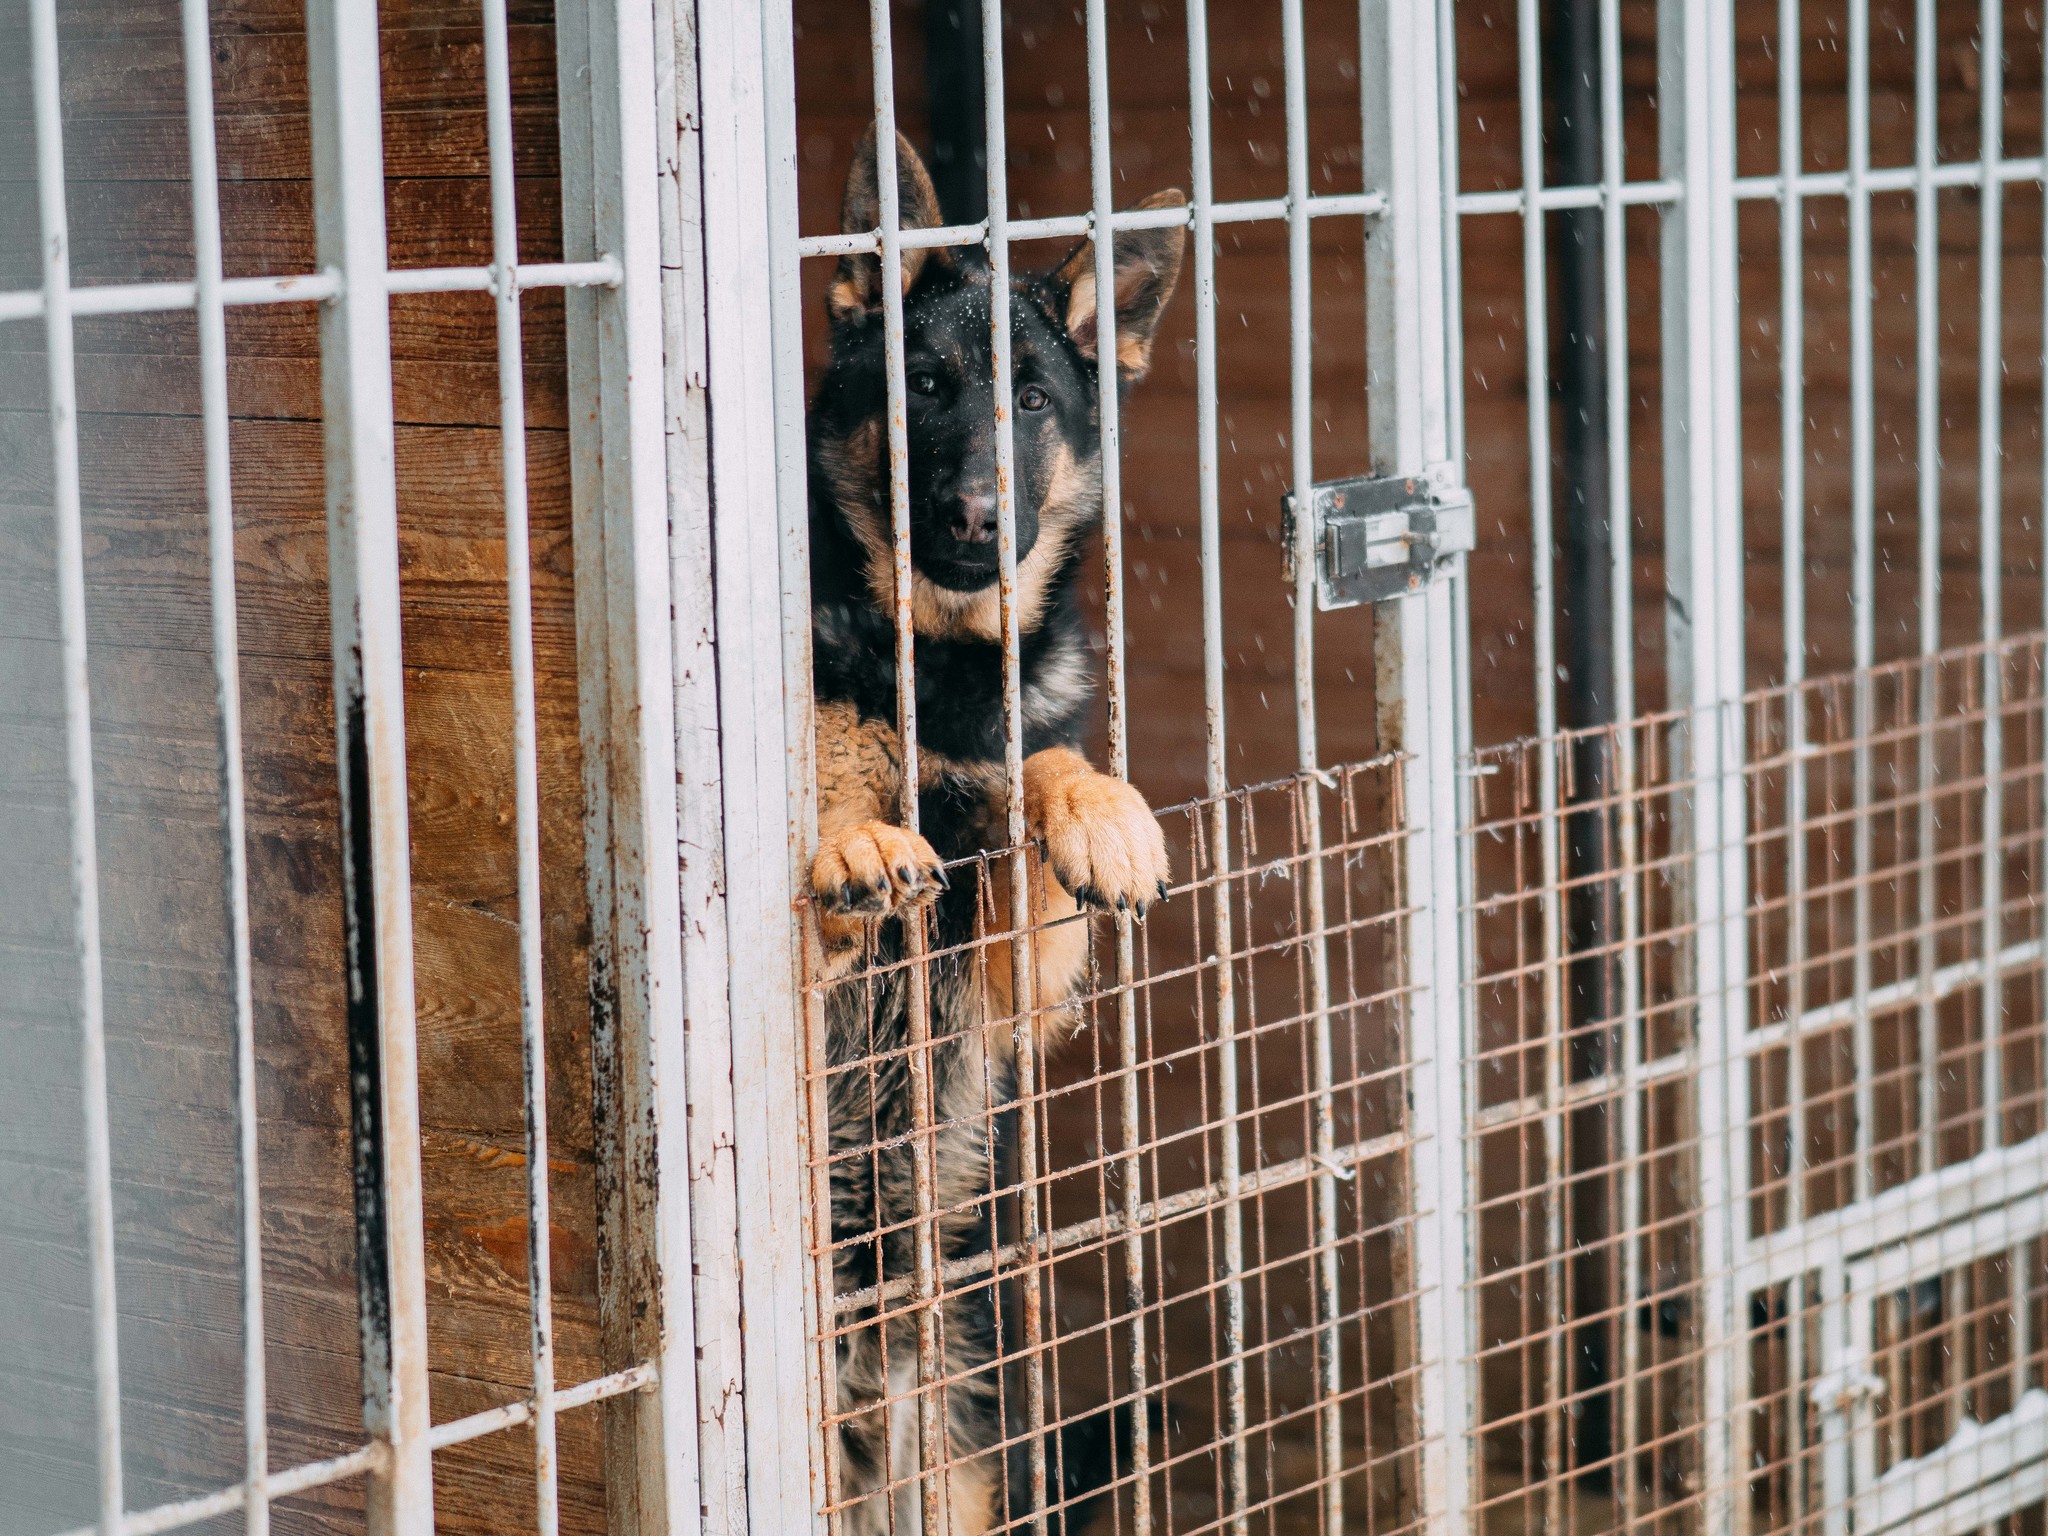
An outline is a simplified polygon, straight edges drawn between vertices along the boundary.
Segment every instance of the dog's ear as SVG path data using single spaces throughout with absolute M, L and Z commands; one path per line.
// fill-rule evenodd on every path
M 828 294 L 828 306 L 835 324 L 862 319 L 879 312 L 882 302 L 880 256 L 860 253 L 843 256 Z M 857 148 L 842 200 L 841 225 L 843 233 L 869 233 L 880 223 L 875 125 L 871 125 Z M 907 139 L 898 132 L 896 142 L 899 229 L 935 228 L 941 221 L 938 199 L 925 165 Z M 906 294 L 929 263 L 946 264 L 951 257 L 943 250 L 904 250 L 901 254 L 902 284 Z
M 1187 239 L 1183 224 L 1171 227 L 1120 231 L 1114 244 L 1116 358 L 1120 375 L 1126 382 L 1140 379 L 1148 370 L 1157 323 L 1175 288 Z M 1066 327 L 1080 351 L 1089 358 L 1097 356 L 1098 310 L 1094 241 L 1085 239 L 1067 258 L 1053 276 L 1067 290 Z M 1149 196 L 1136 205 L 1141 210 L 1186 207 L 1186 198 L 1179 189 L 1171 189 Z

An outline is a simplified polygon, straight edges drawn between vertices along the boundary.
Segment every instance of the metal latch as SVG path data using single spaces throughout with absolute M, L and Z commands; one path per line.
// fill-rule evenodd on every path
M 1474 508 L 1469 490 L 1459 483 L 1451 466 L 1443 463 L 1420 475 L 1353 478 L 1315 484 L 1311 490 L 1318 609 L 1325 611 L 1402 596 L 1423 589 L 1434 573 L 1441 558 L 1474 548 Z M 1291 492 L 1282 502 L 1288 580 L 1294 580 L 1296 498 Z

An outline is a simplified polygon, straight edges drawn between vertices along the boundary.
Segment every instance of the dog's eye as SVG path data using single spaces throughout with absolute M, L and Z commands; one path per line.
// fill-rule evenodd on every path
M 1034 412 L 1042 410 L 1050 403 L 1050 396 L 1043 388 L 1035 384 L 1026 386 L 1017 396 L 1017 403 L 1020 409 Z
M 939 381 L 932 373 L 923 371 L 909 373 L 906 380 L 907 386 L 912 393 L 925 396 L 937 395 L 939 388 Z

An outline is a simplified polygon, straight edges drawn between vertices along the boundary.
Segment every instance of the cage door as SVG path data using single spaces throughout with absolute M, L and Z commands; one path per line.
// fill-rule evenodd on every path
M 1979 1529 L 2039 1500 L 2048 1490 L 2048 1398 L 2039 1369 L 2044 1229 L 2048 1231 L 2048 1196 L 2037 1195 L 1874 1251 L 1848 1264 L 1840 1297 L 1829 1309 L 1830 1368 L 1810 1389 L 1823 1431 L 1829 1530 L 1851 1521 L 1858 1536 L 1929 1536 Z

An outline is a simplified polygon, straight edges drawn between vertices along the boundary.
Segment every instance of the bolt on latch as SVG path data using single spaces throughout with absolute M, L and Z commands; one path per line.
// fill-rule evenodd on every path
M 1424 589 L 1445 557 L 1474 548 L 1474 513 L 1471 495 L 1449 464 L 1438 464 L 1425 474 L 1352 478 L 1315 484 L 1311 491 L 1318 610 L 1325 611 L 1402 596 Z M 1297 499 L 1291 491 L 1282 501 L 1288 581 L 1293 582 Z

